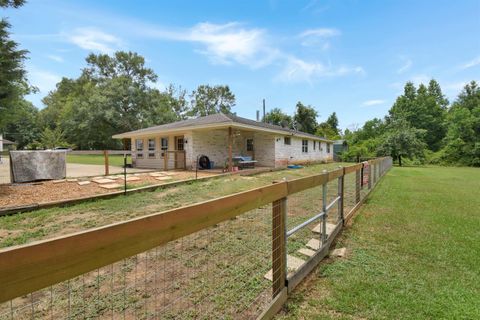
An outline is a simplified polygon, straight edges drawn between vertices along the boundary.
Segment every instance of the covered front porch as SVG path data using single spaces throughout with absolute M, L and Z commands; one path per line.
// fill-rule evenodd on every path
M 275 160 L 274 158 L 275 136 L 256 131 L 240 129 L 233 127 L 210 130 L 205 129 L 192 131 L 192 143 L 187 149 L 187 159 L 190 150 L 192 155 L 192 169 L 199 167 L 198 159 L 203 156 L 208 158 L 209 162 L 214 164 L 207 169 L 227 171 L 232 171 L 242 169 L 267 168 L 274 167 Z

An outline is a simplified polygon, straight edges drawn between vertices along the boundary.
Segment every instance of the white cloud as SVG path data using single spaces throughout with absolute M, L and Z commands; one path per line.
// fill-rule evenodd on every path
M 372 100 L 368 100 L 363 102 L 362 105 L 365 106 L 370 106 L 381 105 L 385 103 L 387 101 L 378 99 L 374 99 Z
M 480 56 L 477 56 L 477 57 L 466 63 L 461 66 L 460 69 L 466 69 L 474 67 L 478 65 L 480 65 Z
M 398 74 L 401 74 L 409 70 L 413 64 L 412 60 L 411 59 L 403 58 L 401 59 L 405 62 L 403 64 L 397 71 Z
M 106 33 L 95 28 L 86 27 L 88 28 L 78 28 L 66 35 L 67 40 L 83 49 L 93 51 L 110 54 L 116 50 L 123 48 L 123 41 L 119 38 L 113 35 Z
M 279 52 L 278 50 L 269 46 L 265 30 L 257 28 L 245 28 L 240 23 L 234 22 L 223 24 L 217 24 L 204 22 L 187 29 L 173 31 L 160 29 L 152 29 L 147 32 L 147 35 L 158 38 L 179 41 L 193 42 L 203 45 L 203 49 L 197 49 L 196 51 L 208 57 L 210 61 L 216 64 L 228 64 L 237 63 L 249 66 L 253 68 L 261 67 L 271 63 L 277 56 Z
M 311 36 L 322 37 L 326 38 L 329 37 L 337 36 L 341 34 L 339 30 L 331 28 L 319 28 L 315 29 L 310 29 L 306 30 L 300 34 L 300 37 L 306 37 Z
M 42 95 L 46 95 L 51 90 L 55 89 L 57 83 L 61 81 L 61 76 L 45 70 L 39 69 L 35 67 L 29 68 L 28 77 L 29 81 L 33 86 L 37 87 Z
M 316 29 L 309 29 L 302 32 L 299 36 L 302 40 L 301 44 L 304 46 L 319 46 L 323 50 L 328 50 L 330 47 L 330 42 L 326 39 L 341 35 L 339 30 L 331 28 L 318 28 Z
M 310 82 L 317 78 L 342 76 L 352 74 L 366 74 L 363 68 L 358 66 L 354 67 L 340 66 L 342 67 L 334 67 L 330 65 L 326 65 L 319 62 L 308 62 L 292 56 L 288 56 L 285 67 L 276 78 L 277 81 L 286 82 Z
M 55 55 L 47 55 L 48 58 L 54 61 L 62 63 L 63 61 L 64 63 L 64 60 L 61 56 Z

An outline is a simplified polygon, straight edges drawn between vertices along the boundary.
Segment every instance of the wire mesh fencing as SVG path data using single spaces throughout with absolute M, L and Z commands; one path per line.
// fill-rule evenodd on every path
M 267 317 L 265 312 L 280 305 L 273 302 L 278 298 L 286 299 L 287 285 L 290 292 L 290 280 L 295 283 L 323 257 L 332 240 L 343 225 L 345 216 L 355 210 L 383 173 L 391 167 L 391 159 L 385 158 L 370 162 L 370 172 L 362 164 L 291 181 L 284 181 L 268 186 L 178 209 L 109 226 L 86 233 L 0 251 L 0 281 L 5 291 L 0 293 L 0 320 L 7 319 L 255 319 L 260 316 Z M 53 274 L 42 270 L 42 266 L 51 269 Z M 111 253 L 115 257 L 106 259 Z

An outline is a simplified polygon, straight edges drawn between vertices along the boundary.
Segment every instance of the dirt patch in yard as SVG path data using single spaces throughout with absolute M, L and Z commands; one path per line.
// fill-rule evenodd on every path
M 95 182 L 95 178 L 81 178 L 76 181 L 67 181 L 72 179 L 61 181 L 47 181 L 34 183 L 16 184 L 0 184 L 0 208 L 4 208 L 22 206 L 48 202 L 65 200 L 91 196 L 119 191 L 123 190 L 124 180 L 119 176 L 112 176 L 115 184 L 119 184 L 122 187 L 110 189 L 103 188 L 101 184 Z M 127 188 L 130 189 L 150 185 L 165 184 L 171 182 L 195 178 L 195 173 L 188 171 L 169 171 L 164 176 L 164 180 L 156 179 L 162 177 L 161 175 L 153 176 L 149 173 L 145 173 L 129 174 L 133 181 L 127 178 Z M 198 177 L 212 176 L 212 173 L 199 172 Z M 90 181 L 91 183 L 84 185 L 79 185 L 79 181 Z

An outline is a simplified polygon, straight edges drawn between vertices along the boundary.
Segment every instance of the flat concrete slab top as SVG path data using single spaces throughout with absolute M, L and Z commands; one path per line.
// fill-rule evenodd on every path
M 320 240 L 316 239 L 311 239 L 311 241 L 310 239 L 306 245 L 308 247 L 314 250 L 319 250 L 320 248 Z
M 106 184 L 113 183 L 116 181 L 111 179 L 101 178 L 103 179 L 96 179 L 92 181 L 99 184 Z
M 76 182 L 79 180 L 77 179 L 66 179 L 67 182 Z
M 316 251 L 306 248 L 302 248 L 297 251 L 297 252 L 301 254 L 306 255 L 306 256 L 311 257 L 315 255 Z
M 160 177 L 165 175 L 164 173 L 160 172 L 155 172 L 148 174 L 153 177 Z
M 109 184 L 100 184 L 99 187 L 107 189 L 115 189 L 123 187 L 123 185 L 116 183 L 113 183 Z
M 62 179 L 58 180 L 54 180 L 51 182 L 55 184 L 62 183 L 66 182 L 66 179 Z
M 171 180 L 172 178 L 173 177 L 166 176 L 164 177 L 158 177 L 154 179 L 161 181 Z
M 115 180 L 121 178 L 120 176 L 106 176 L 103 178 Z
M 346 254 L 346 249 L 345 247 L 343 248 L 338 248 L 332 251 L 333 252 L 329 255 L 336 257 L 344 257 Z
M 331 234 L 335 228 L 336 226 L 335 224 L 329 223 L 327 221 L 326 225 L 326 229 L 327 235 Z M 312 231 L 315 233 L 321 233 L 321 227 L 322 229 L 321 223 L 314 227 Z
M 79 181 L 78 184 L 79 185 L 81 186 L 90 184 L 92 182 L 88 181 Z
M 287 266 L 288 274 L 289 276 L 293 274 L 295 272 L 302 266 L 305 261 L 299 258 L 289 255 L 287 255 Z M 273 271 L 271 268 L 264 276 L 264 278 L 270 281 L 273 281 Z
M 131 177 L 127 177 L 126 180 L 127 182 L 132 181 L 137 181 L 142 180 L 138 177 L 132 176 Z M 122 179 L 123 181 L 123 178 Z

